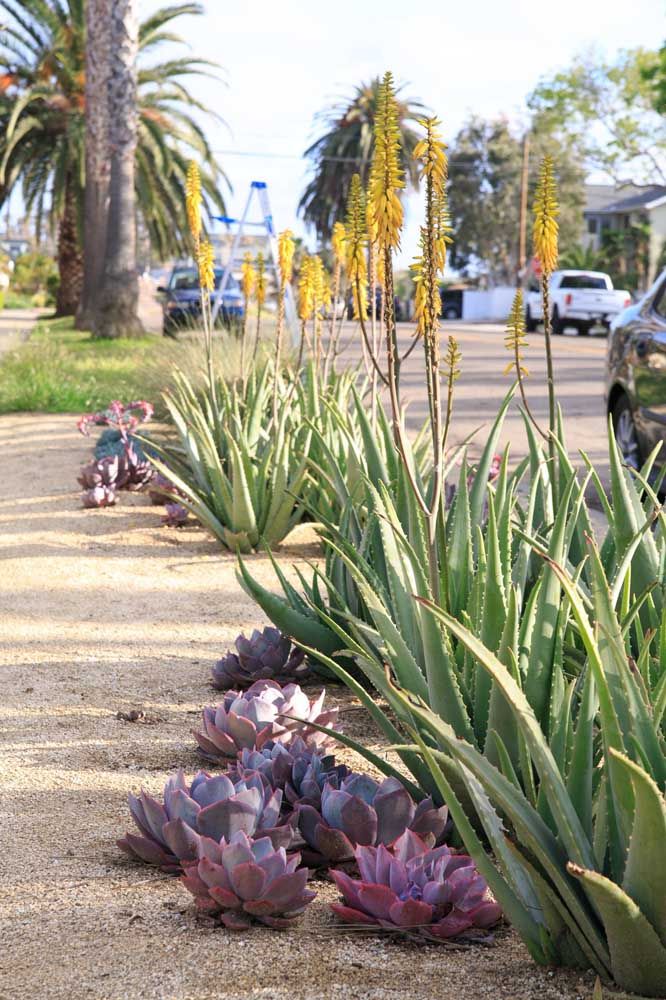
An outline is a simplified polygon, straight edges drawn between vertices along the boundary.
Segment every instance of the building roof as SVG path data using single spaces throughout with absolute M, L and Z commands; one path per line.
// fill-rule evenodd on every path
M 618 190 L 615 185 L 605 184 L 585 184 L 585 201 L 584 212 L 597 212 L 618 198 Z
M 608 214 L 627 213 L 641 209 L 651 209 L 666 199 L 666 186 L 660 185 L 651 185 L 640 191 L 614 201 L 596 210 L 601 214 Z

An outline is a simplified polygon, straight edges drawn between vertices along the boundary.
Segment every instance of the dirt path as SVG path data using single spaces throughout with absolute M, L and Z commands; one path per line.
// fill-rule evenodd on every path
M 23 339 L 27 337 L 37 320 L 49 311 L 42 309 L 28 309 L 24 310 L 2 309 L 0 313 L 0 354 L 9 349 L 16 346 Z
M 189 732 L 202 706 L 213 697 L 206 680 L 211 662 L 242 629 L 256 625 L 262 618 L 234 581 L 234 561 L 196 528 L 175 532 L 159 526 L 159 512 L 145 497 L 123 495 L 121 506 L 104 512 L 82 510 L 74 477 L 90 446 L 75 433 L 72 417 L 20 415 L 0 418 L 0 840 L 0 1000 L 59 998 L 113 1000 L 363 1000 L 471 1000 L 478 997 L 589 1000 L 592 990 L 590 977 L 536 969 L 512 932 L 503 932 L 497 946 L 464 952 L 410 945 L 335 931 L 326 903 L 336 896 L 331 884 L 318 883 L 319 897 L 298 929 L 285 934 L 259 929 L 239 937 L 196 920 L 187 894 L 177 882 L 122 858 L 113 841 L 128 827 L 127 793 L 142 786 L 159 793 L 167 775 L 180 764 L 191 774 L 199 765 Z M 286 563 L 313 554 L 310 533 L 297 534 L 285 554 Z M 161 719 L 153 725 L 123 723 L 115 713 L 139 707 Z M 360 713 L 337 691 L 346 708 L 347 728 L 367 731 Z M 256 556 L 254 570 L 270 580 L 268 561 Z

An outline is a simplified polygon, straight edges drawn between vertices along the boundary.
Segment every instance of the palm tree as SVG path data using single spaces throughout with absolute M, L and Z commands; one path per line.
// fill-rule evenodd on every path
M 138 0 L 117 0 L 112 4 L 110 31 L 111 55 L 109 69 L 108 102 L 109 138 L 111 161 L 106 239 L 105 263 L 98 300 L 93 311 L 92 331 L 95 336 L 110 338 L 142 334 L 143 328 L 138 316 L 138 276 L 136 266 L 135 165 L 138 131 L 137 93 L 138 17 Z
M 603 249 L 597 250 L 590 246 L 585 246 L 581 244 L 576 244 L 566 249 L 560 254 L 559 261 L 559 266 L 565 269 L 596 271 L 595 270 L 603 270 L 607 262 L 607 254 Z
M 313 175 L 306 188 L 299 203 L 299 212 L 307 223 L 313 225 L 322 241 L 329 241 L 334 222 L 343 218 L 350 181 L 354 173 L 360 173 L 363 184 L 367 184 L 372 154 L 374 122 L 381 79 L 377 77 L 367 83 L 357 86 L 352 97 L 343 99 L 318 114 L 314 122 L 323 124 L 324 132 L 305 152 L 304 156 L 311 161 Z M 411 154 L 419 137 L 411 126 L 428 113 L 420 101 L 398 98 L 398 104 L 404 168 L 408 183 L 416 188 L 418 168 Z
M 83 274 L 81 245 L 85 179 L 85 5 L 82 0 L 0 0 L 0 19 L 6 22 L 0 35 L 0 208 L 16 186 L 21 188 L 27 212 L 34 213 L 38 236 L 46 223 L 57 234 L 60 287 L 56 310 L 60 313 L 75 313 L 80 298 Z M 188 162 L 193 156 L 201 163 L 203 188 L 210 206 L 223 213 L 225 204 L 218 186 L 223 178 L 200 126 L 192 117 L 192 111 L 207 111 L 189 92 L 183 80 L 190 75 L 210 73 L 210 64 L 201 59 L 173 57 L 155 64 L 148 60 L 160 43 L 183 41 L 170 30 L 170 22 L 184 14 L 203 14 L 203 5 L 187 2 L 161 8 L 139 25 L 138 112 L 135 183 L 138 210 L 156 254 L 163 257 L 183 252 L 187 246 L 187 226 L 184 211 L 184 186 Z
M 86 0 L 85 91 L 85 174 L 83 252 L 83 288 L 77 316 L 77 327 L 87 329 L 92 325 L 94 300 L 101 283 L 106 243 L 107 204 L 110 160 L 108 106 L 108 88 L 111 59 L 111 0 Z

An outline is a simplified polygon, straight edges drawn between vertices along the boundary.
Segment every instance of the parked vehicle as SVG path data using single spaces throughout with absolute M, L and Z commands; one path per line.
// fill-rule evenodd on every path
M 463 289 L 445 289 L 440 292 L 441 304 L 441 314 L 442 318 L 452 320 L 458 320 L 462 318 L 463 308 Z
M 666 463 L 666 269 L 644 297 L 637 303 L 624 310 L 613 322 L 608 343 L 606 389 L 607 410 L 612 416 L 617 442 L 627 464 L 638 469 L 657 443 L 662 442 L 661 464 Z
M 163 332 L 165 336 L 175 336 L 179 330 L 191 327 L 197 323 L 201 310 L 199 279 L 197 270 L 194 266 L 175 265 L 166 286 L 158 286 L 156 291 L 162 295 L 163 321 Z M 242 319 L 244 314 L 243 297 L 237 280 L 231 275 L 222 296 L 222 304 L 217 318 L 224 324 L 228 324 L 233 320 Z M 223 268 L 215 268 L 215 288 L 219 289 L 224 272 Z
M 631 304 L 631 295 L 627 290 L 615 290 L 610 276 L 602 272 L 571 270 L 553 271 L 550 283 L 551 316 L 553 334 L 563 334 L 566 327 L 575 327 L 579 334 L 587 334 L 594 329 L 602 329 L 607 332 L 613 319 L 626 307 Z M 529 290 L 526 301 L 526 329 L 532 333 L 543 319 L 543 313 L 540 292 L 536 290 Z

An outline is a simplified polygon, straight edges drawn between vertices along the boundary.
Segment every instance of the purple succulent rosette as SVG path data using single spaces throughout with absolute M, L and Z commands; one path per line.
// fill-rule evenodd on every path
M 169 500 L 169 496 L 183 496 L 182 491 L 169 479 L 160 472 L 155 471 L 150 482 L 150 488 L 148 492 L 151 502 L 155 505 L 165 505 Z
M 226 927 L 233 930 L 246 930 L 254 920 L 277 929 L 290 927 L 317 895 L 306 888 L 308 869 L 298 868 L 301 857 L 297 854 L 288 857 L 283 847 L 275 848 L 269 838 L 251 839 L 240 830 L 228 840 L 223 839 L 218 843 L 202 837 L 199 859 L 188 864 L 181 881 L 194 897 L 196 906 L 200 911 L 219 918 Z
M 377 847 L 361 846 L 356 849 L 355 856 L 361 878 L 355 881 L 344 872 L 333 870 L 331 874 L 345 902 L 331 904 L 332 911 L 346 923 L 372 925 L 384 929 L 416 933 L 436 941 L 448 940 L 476 930 L 486 931 L 500 920 L 502 912 L 470 857 L 452 852 L 447 845 L 430 850 L 427 843 L 411 831 L 406 831 L 388 850 L 382 843 Z
M 249 638 L 242 634 L 235 640 L 235 651 L 231 650 L 214 665 L 212 672 L 212 685 L 220 690 L 237 689 L 245 689 L 258 680 L 271 679 L 279 683 L 293 682 L 305 679 L 311 672 L 303 651 L 292 645 L 291 640 L 277 629 L 272 627 L 267 627 L 260 631 L 255 629 Z
M 164 526 L 171 527 L 181 527 L 185 525 L 188 519 L 189 513 L 187 509 L 178 503 L 166 502 L 165 507 L 165 513 L 161 519 Z
M 299 736 L 307 745 L 326 746 L 332 742 L 332 738 L 308 725 L 313 722 L 330 729 L 339 729 L 337 721 L 338 708 L 323 710 L 325 690 L 312 702 L 297 684 L 289 684 L 283 687 L 273 681 L 257 681 L 243 694 L 237 691 L 228 691 L 222 703 L 216 707 L 208 707 L 203 710 L 202 730 L 193 732 L 202 754 L 210 759 L 235 758 L 241 750 L 260 750 L 270 741 L 289 745 Z
M 343 780 L 353 773 L 346 765 L 336 763 L 335 757 L 324 749 L 313 747 L 305 743 L 300 737 L 296 737 L 288 746 L 271 740 L 260 750 L 243 750 L 239 753 L 237 761 L 225 772 L 234 780 L 240 779 L 247 771 L 259 772 L 270 788 L 283 790 L 283 809 L 288 809 L 299 804 L 309 804 L 319 809 L 321 801 L 321 791 L 326 783 L 338 788 Z
M 266 836 L 275 847 L 289 847 L 294 839 L 295 819 L 281 819 L 282 791 L 268 788 L 258 772 L 249 772 L 235 782 L 225 775 L 212 776 L 204 772 L 197 772 L 189 787 L 180 769 L 165 785 L 163 804 L 143 791 L 138 797 L 129 795 L 129 807 L 141 835 L 128 833 L 116 843 L 126 853 L 172 874 L 181 873 L 181 863 L 198 859 L 201 837 L 210 838 L 218 842 L 224 837 L 228 840 L 240 831 L 250 836 Z
M 323 783 L 319 809 L 306 803 L 296 807 L 299 831 L 308 848 L 303 853 L 306 864 L 322 866 L 353 860 L 357 845 L 390 845 L 408 830 L 418 834 L 431 847 L 443 839 L 447 829 L 448 809 L 444 806 L 436 809 L 429 797 L 416 804 L 399 780 L 389 776 L 380 783 L 368 775 L 353 773 L 340 782 L 338 789 L 333 784 Z
M 78 480 L 84 491 L 81 496 L 82 505 L 86 508 L 100 508 L 110 506 L 116 503 L 120 466 L 118 456 L 110 456 L 89 463 L 81 468 Z

